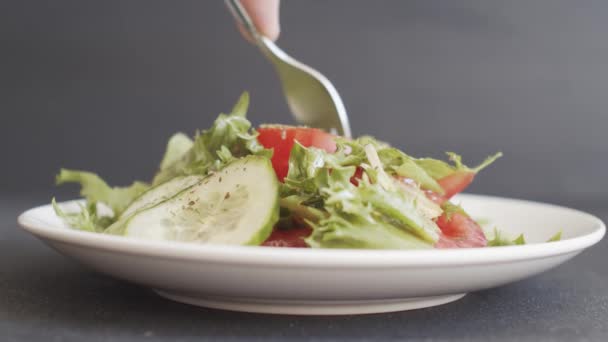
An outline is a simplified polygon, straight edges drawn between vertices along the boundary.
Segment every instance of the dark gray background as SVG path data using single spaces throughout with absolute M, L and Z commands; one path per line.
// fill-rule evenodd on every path
M 500 149 L 506 156 L 480 177 L 471 191 L 545 200 L 601 200 L 608 197 L 608 145 L 603 134 L 608 125 L 608 3 L 600 0 L 438 1 L 427 0 L 377 1 L 283 1 L 280 47 L 326 74 L 335 84 L 344 98 L 355 133 L 373 134 L 416 155 L 441 156 L 443 151 L 455 150 L 473 163 Z M 59 166 L 95 170 L 114 184 L 125 184 L 135 177 L 147 179 L 153 172 L 169 135 L 178 130 L 192 133 L 198 128 L 205 128 L 220 111 L 229 109 L 242 90 L 248 89 L 253 97 L 250 118 L 255 122 L 292 122 L 272 69 L 254 47 L 242 41 L 221 1 L 85 0 L 58 1 L 4 0 L 0 1 L 0 156 L 0 191 L 7 193 L 39 191 L 51 195 L 53 177 Z
M 388 339 L 488 341 L 605 341 L 608 334 L 607 240 L 552 272 L 504 287 L 470 294 L 458 302 L 434 308 L 391 314 L 326 318 L 254 315 L 197 308 L 166 301 L 141 288 L 88 271 L 47 248 L 17 228 L 15 216 L 30 206 L 48 202 L 53 193 L 74 198 L 76 188 L 57 189 L 52 186 L 53 176 L 60 166 L 95 170 L 115 184 L 124 184 L 136 177 L 145 179 L 153 173 L 169 135 L 178 130 L 190 132 L 207 127 L 219 112 L 230 108 L 242 89 L 252 93 L 251 119 L 255 122 L 292 122 L 270 65 L 239 36 L 221 1 L 135 0 L 0 0 L 0 341 L 29 341 L 238 340 L 373 340 Z M 439 156 L 444 150 L 456 150 L 473 162 L 501 149 L 506 156 L 477 179 L 471 191 L 541 200 L 570 205 L 608 219 L 607 144 L 603 135 L 608 125 L 608 2 L 601 0 L 489 0 L 287 1 L 282 6 L 283 33 L 279 42 L 289 53 L 322 71 L 334 81 L 346 103 L 355 132 L 373 134 L 414 154 Z

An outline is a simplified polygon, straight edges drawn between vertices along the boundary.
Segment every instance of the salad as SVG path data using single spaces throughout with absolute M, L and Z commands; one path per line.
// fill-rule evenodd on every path
M 53 206 L 57 214 L 72 228 L 92 232 L 156 240 L 212 244 L 257 245 L 281 247 L 401 249 L 479 247 L 525 243 L 522 235 L 514 240 L 504 238 L 497 232 L 492 240 L 488 239 L 479 224 L 450 199 L 469 185 L 480 171 L 500 157 L 501 152 L 489 157 L 476 167 L 467 167 L 456 153 L 448 153 L 449 162 L 427 158 L 415 158 L 383 142 L 368 136 L 352 139 L 336 136 L 314 128 L 277 125 L 262 125 L 255 130 L 245 116 L 250 101 L 248 93 L 244 93 L 229 114 L 220 114 L 209 129 L 199 132 L 192 138 L 180 132 L 171 137 L 157 171 L 149 182 L 136 181 L 127 187 L 111 187 L 96 174 L 84 171 L 62 169 L 56 178 L 57 184 L 78 183 L 81 187 L 81 194 L 86 200 L 78 212 L 64 212 L 53 199 Z M 99 203 L 110 209 L 107 214 L 100 209 Z

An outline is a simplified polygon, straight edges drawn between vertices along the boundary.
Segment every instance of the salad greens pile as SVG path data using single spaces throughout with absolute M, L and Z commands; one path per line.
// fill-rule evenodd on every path
M 170 138 L 158 169 L 149 182 L 136 181 L 126 187 L 112 187 L 96 174 L 84 171 L 62 169 L 56 177 L 57 184 L 76 183 L 81 186 L 81 194 L 86 200 L 78 212 L 65 212 L 52 200 L 56 212 L 70 227 L 91 232 L 128 235 L 132 233 L 167 240 L 183 239 L 186 229 L 193 242 L 206 242 L 209 234 L 225 234 L 227 241 L 255 241 L 258 245 L 271 234 L 272 229 L 298 229 L 290 222 L 299 222 L 312 231 L 304 240 L 310 248 L 327 248 L 417 249 L 437 247 L 448 242 L 445 246 L 491 246 L 516 245 L 526 243 L 522 235 L 512 241 L 496 231 L 493 239 L 488 241 L 478 225 L 457 204 L 450 203 L 445 181 L 465 175 L 472 177 L 502 155 L 498 152 L 473 169 L 464 165 L 459 154 L 447 153 L 451 163 L 429 158 L 416 158 L 367 135 L 353 140 L 335 136 L 336 151 L 330 151 L 292 141 L 288 172 L 282 183 L 278 183 L 271 167 L 272 149 L 266 148 L 258 141 L 258 134 L 246 117 L 250 97 L 245 91 L 229 114 L 220 114 L 209 129 L 196 133 L 193 139 L 180 132 Z M 239 229 L 241 215 L 256 223 L 256 218 L 245 214 L 247 207 L 262 203 L 269 203 L 256 209 L 260 215 L 259 227 L 241 234 L 253 234 L 236 238 L 230 232 Z M 255 180 L 265 178 L 269 172 L 278 190 L 253 192 Z M 141 233 L 146 227 L 134 227 L 135 222 L 149 222 L 158 216 L 159 224 L 153 224 L 155 234 Z M 233 184 L 222 179 L 221 173 L 240 171 Z M 112 209 L 109 215 L 101 215 L 97 204 L 102 204 Z M 222 195 L 195 197 L 191 194 L 205 194 L 216 192 Z M 223 204 L 221 216 L 212 208 Z M 218 217 L 230 224 L 219 222 Z M 273 195 L 280 208 L 274 204 Z M 248 166 L 256 171 L 247 171 Z

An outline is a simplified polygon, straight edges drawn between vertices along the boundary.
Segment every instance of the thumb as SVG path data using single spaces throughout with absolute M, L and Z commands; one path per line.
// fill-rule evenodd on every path
M 253 22 L 260 34 L 274 41 L 278 38 L 280 32 L 279 17 L 279 8 L 280 0 L 241 0 L 241 3 Z M 251 38 L 242 25 L 238 24 L 240 32 L 251 42 Z

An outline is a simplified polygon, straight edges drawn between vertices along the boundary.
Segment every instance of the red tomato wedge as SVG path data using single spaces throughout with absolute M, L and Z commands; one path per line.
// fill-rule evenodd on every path
M 357 167 L 354 174 L 350 179 L 350 181 L 353 185 L 357 186 L 359 185 L 359 181 L 362 179 L 364 170 L 363 169 L 362 167 Z
M 451 214 L 449 220 L 445 213 L 438 218 L 436 222 L 442 233 L 439 240 L 435 245 L 436 248 L 455 248 L 478 247 L 483 247 L 487 246 L 487 240 L 480 226 L 471 218 L 464 214 L 455 212 Z
M 475 176 L 475 173 L 471 171 L 458 171 L 438 180 L 439 184 L 445 192 L 443 196 L 447 199 L 451 198 L 456 194 L 461 192 L 467 187 L 471 184 Z
M 306 147 L 315 147 L 326 151 L 332 153 L 336 151 L 336 144 L 334 140 L 335 136 L 319 129 L 302 127 L 279 125 L 265 125 L 258 128 L 258 140 L 265 148 L 274 149 L 272 160 L 273 166 L 279 180 L 282 181 L 287 175 L 289 167 L 289 156 L 295 140 Z
M 307 248 L 308 246 L 304 240 L 307 237 L 311 234 L 312 230 L 307 227 L 297 227 L 299 228 L 285 229 L 279 229 L 275 228 L 271 235 L 267 239 L 262 245 L 264 246 L 279 247 L 290 247 Z

